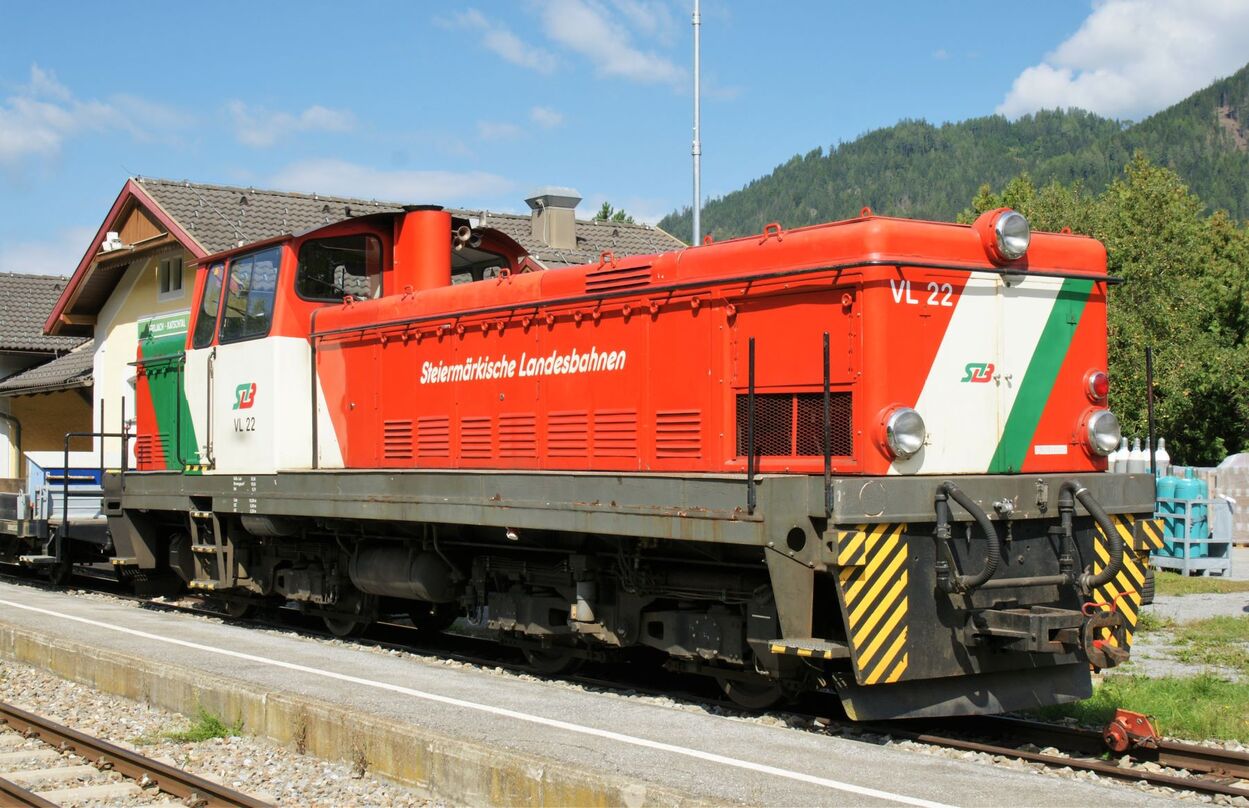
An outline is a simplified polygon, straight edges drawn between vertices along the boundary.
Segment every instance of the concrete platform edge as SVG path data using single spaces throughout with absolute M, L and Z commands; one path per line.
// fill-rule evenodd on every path
M 360 714 L 325 701 L 263 690 L 247 682 L 218 676 L 210 679 L 194 669 L 170 666 L 0 623 L 0 658 L 20 662 L 94 689 L 194 717 L 202 708 L 232 722 L 242 719 L 244 731 L 322 758 L 343 760 L 415 787 L 437 799 L 469 805 L 597 806 L 601 805 L 693 807 L 712 804 L 693 796 L 636 780 L 583 770 L 537 756 L 462 740 L 374 715 Z

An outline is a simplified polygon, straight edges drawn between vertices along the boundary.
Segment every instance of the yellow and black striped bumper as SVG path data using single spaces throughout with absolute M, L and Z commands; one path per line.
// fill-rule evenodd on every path
M 848 645 L 858 684 L 895 683 L 904 677 L 910 662 L 908 645 L 909 565 L 907 525 L 899 523 L 871 524 L 837 532 L 837 591 L 846 620 Z
M 1101 608 L 1112 608 L 1122 613 L 1127 623 L 1126 643 L 1130 647 L 1139 616 L 1150 551 L 1163 547 L 1163 525 L 1161 519 L 1135 517 L 1131 515 L 1111 516 L 1123 544 L 1123 563 L 1121 571 L 1108 583 L 1094 590 L 1093 602 Z M 1104 569 L 1110 558 L 1107 539 L 1099 526 L 1094 544 L 1095 557 L 1093 563 L 1095 574 Z M 1107 630 L 1103 639 L 1117 645 L 1117 639 Z

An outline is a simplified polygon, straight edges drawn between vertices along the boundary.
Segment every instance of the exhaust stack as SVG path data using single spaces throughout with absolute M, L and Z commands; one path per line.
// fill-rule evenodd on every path
M 413 206 L 405 208 L 404 214 L 395 220 L 392 293 L 400 293 L 410 286 L 414 292 L 451 285 L 451 214 L 438 206 Z

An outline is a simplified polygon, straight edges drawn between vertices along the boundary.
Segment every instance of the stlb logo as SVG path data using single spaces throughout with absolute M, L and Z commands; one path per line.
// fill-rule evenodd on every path
M 962 383 L 986 383 L 990 381 L 996 366 L 992 363 L 968 363 L 965 367 L 965 375 L 961 380 Z
M 257 387 L 255 383 L 241 383 L 236 389 L 233 410 L 248 409 L 253 406 Z

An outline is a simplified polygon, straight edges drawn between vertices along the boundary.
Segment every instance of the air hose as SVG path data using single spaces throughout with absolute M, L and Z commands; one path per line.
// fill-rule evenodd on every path
M 1108 543 L 1108 562 L 1100 573 L 1085 572 L 1079 579 L 1080 588 L 1087 592 L 1104 585 L 1114 579 L 1122 569 L 1123 561 L 1123 546 L 1122 539 L 1113 521 L 1087 489 L 1075 479 L 1064 483 L 1060 491 L 1059 508 L 1068 511 L 1072 508 L 1069 497 L 1073 497 L 1087 510 L 1103 533 Z
M 969 592 L 978 588 L 988 581 L 996 573 L 1000 560 L 1000 542 L 997 532 L 988 516 L 980 506 L 951 481 L 945 481 L 938 487 L 937 498 L 938 528 L 940 538 L 949 538 L 949 508 L 946 498 L 952 499 L 970 513 L 984 532 L 987 544 L 985 561 L 982 567 L 976 574 L 960 574 L 953 582 L 955 591 Z

